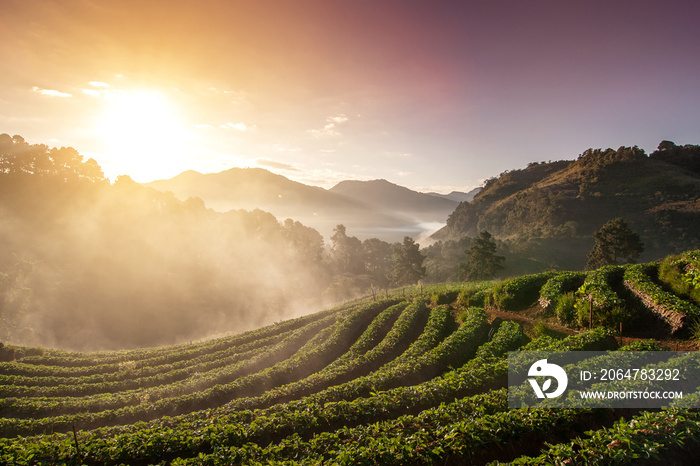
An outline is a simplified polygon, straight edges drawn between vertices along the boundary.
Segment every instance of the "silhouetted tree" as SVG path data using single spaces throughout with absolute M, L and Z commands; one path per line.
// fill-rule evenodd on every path
M 638 234 L 629 229 L 623 219 L 618 217 L 608 222 L 599 230 L 594 235 L 596 242 L 594 246 L 588 255 L 587 269 L 592 270 L 607 265 L 611 265 L 618 264 L 618 261 L 624 260 L 628 263 L 634 263 L 639 256 L 644 251 L 644 246 Z
M 334 233 L 331 238 L 332 245 L 331 249 L 333 265 L 339 273 L 360 274 L 364 272 L 364 266 L 362 254 L 362 243 L 358 238 L 346 236 L 346 226 L 339 224 L 334 229 Z
M 324 243 L 322 235 L 316 230 L 310 227 L 305 226 L 299 222 L 289 218 L 284 221 L 284 234 L 291 246 L 303 260 L 315 263 L 319 263 L 322 259 Z
M 393 250 L 391 244 L 376 238 L 371 238 L 363 241 L 362 245 L 363 249 L 364 265 L 365 271 L 375 280 L 375 285 L 384 287 L 388 285 L 389 279 L 392 269 L 392 254 Z
M 496 244 L 491 235 L 488 231 L 482 231 L 477 238 L 474 238 L 472 246 L 465 251 L 466 257 L 466 262 L 462 263 L 460 266 L 464 273 L 467 281 L 478 280 L 485 280 L 494 278 L 498 271 L 502 269 L 505 258 L 496 254 L 497 248 Z
M 400 286 L 414 284 L 424 277 L 426 269 L 422 264 L 426 257 L 419 251 L 419 244 L 415 243 L 413 239 L 409 237 L 404 237 L 403 244 L 396 244 L 394 254 L 394 265 L 391 275 L 391 279 L 393 283 Z

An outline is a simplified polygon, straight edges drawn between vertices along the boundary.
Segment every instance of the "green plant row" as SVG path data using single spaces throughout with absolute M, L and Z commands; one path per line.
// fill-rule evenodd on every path
M 6 404 L 0 422 L 0 434 L 4 436 L 68 430 L 74 425 L 93 428 L 103 425 L 132 422 L 192 411 L 221 404 L 237 396 L 247 396 L 246 390 L 256 390 L 254 379 L 267 369 L 278 366 L 310 344 L 317 344 L 320 338 L 327 338 L 337 317 L 330 315 L 297 330 L 290 337 L 244 362 L 206 376 L 202 375 L 198 379 L 180 382 L 166 386 L 123 392 L 117 394 L 78 398 L 52 399 L 41 404 L 41 399 L 16 399 L 0 400 Z M 36 416 L 34 420 L 7 416 L 15 411 L 20 415 Z M 57 414 L 46 417 L 37 416 L 39 411 L 46 413 L 53 409 Z M 183 394 L 184 389 L 190 392 Z
M 0 415 L 6 418 L 20 419 L 25 418 L 42 418 L 80 413 L 94 413 L 107 410 L 115 410 L 132 406 L 147 405 L 154 400 L 162 401 L 179 397 L 185 397 L 205 389 L 210 389 L 232 383 L 243 377 L 253 374 L 285 359 L 291 354 L 297 353 L 303 346 L 316 345 L 329 337 L 333 329 L 336 317 L 330 316 L 325 319 L 308 325 L 296 331 L 288 338 L 271 348 L 263 348 L 254 356 L 231 366 L 223 367 L 183 380 L 150 388 L 128 390 L 111 394 L 105 393 L 80 397 L 69 397 L 5 398 L 0 400 Z
M 549 309 L 555 305 L 562 294 L 570 291 L 574 291 L 582 285 L 586 277 L 586 272 L 560 272 L 548 279 L 540 290 L 539 304 L 545 309 Z
M 220 405 L 238 397 L 258 395 L 277 386 L 292 382 L 318 371 L 342 354 L 358 337 L 357 333 L 362 331 L 379 312 L 390 305 L 393 301 L 384 301 L 365 306 L 353 312 L 333 327 L 327 325 L 310 340 L 299 350 L 291 348 L 280 352 L 282 357 L 273 364 L 260 364 L 252 371 L 227 383 L 214 383 L 218 381 L 204 379 L 199 391 L 181 395 L 168 392 L 168 387 L 150 390 L 145 393 L 152 396 L 156 391 L 160 398 L 137 405 L 126 406 L 113 409 L 108 408 L 96 413 L 86 412 L 90 407 L 76 403 L 81 409 L 81 413 L 61 415 L 39 419 L 22 419 L 0 420 L 4 432 L 15 430 L 19 433 L 34 429 L 45 429 L 49 426 L 55 430 L 66 430 L 69 425 L 96 426 L 117 422 L 132 422 L 139 419 L 151 419 L 165 415 L 183 413 Z M 317 327 L 326 320 L 335 320 L 337 316 L 331 316 L 315 323 Z
M 115 364 L 111 373 L 107 372 L 86 376 L 67 377 L 63 376 L 28 376 L 6 375 L 0 376 L 0 397 L 73 397 L 104 393 L 112 393 L 140 388 L 146 388 L 175 382 L 197 374 L 238 363 L 258 354 L 262 350 L 275 345 L 291 335 L 294 330 L 290 330 L 284 333 L 254 341 L 238 347 L 234 350 L 224 350 L 171 364 L 147 366 L 136 369 L 124 367 L 124 363 Z
M 405 309 L 408 303 L 404 302 L 390 307 L 379 316 L 356 343 L 342 356 L 321 370 L 295 382 L 271 389 L 256 397 L 247 397 L 235 400 L 229 403 L 228 409 L 250 409 L 267 407 L 277 403 L 293 400 L 322 390 L 332 385 L 353 379 L 369 372 L 376 362 L 392 348 L 394 340 L 391 335 L 396 326 L 386 336 L 380 343 L 370 347 L 380 336 L 379 329 L 395 318 L 395 314 Z M 408 310 L 400 314 L 416 317 L 418 313 L 413 313 Z M 420 312 L 420 306 L 411 306 Z M 402 329 L 407 330 L 409 325 L 404 325 Z
M 685 275 L 689 285 L 696 289 L 700 289 L 700 250 L 694 250 L 688 251 L 682 254 L 682 258 L 686 260 L 687 264 L 684 270 Z
M 523 339 L 522 329 L 515 323 L 504 322 L 492 340 L 480 347 L 475 358 L 460 368 L 417 386 L 396 388 L 352 401 L 325 402 L 323 396 L 310 397 L 276 406 L 266 410 L 226 412 L 224 408 L 206 411 L 206 417 L 197 412 L 170 420 L 151 421 L 149 428 L 144 425 L 133 425 L 80 433 L 81 443 L 92 459 L 91 464 L 112 464 L 134 460 L 145 462 L 159 462 L 166 458 L 188 455 L 196 457 L 200 453 L 221 444 L 237 444 L 254 439 L 259 443 L 266 444 L 269 440 L 282 438 L 295 430 L 304 430 L 308 435 L 359 422 L 369 423 L 424 409 L 487 389 L 490 384 L 507 374 L 507 363 L 501 356 L 509 349 L 514 349 Z M 30 456 L 39 464 L 50 464 L 63 458 L 67 461 L 76 453 L 71 448 L 72 436 L 58 435 L 24 440 L 5 440 L 0 443 L 2 453 L 19 459 Z M 595 341 L 607 342 L 607 333 L 601 329 L 570 337 L 559 343 L 557 347 L 573 350 L 589 348 L 596 345 Z M 550 339 L 542 339 L 539 344 L 529 344 L 531 348 L 548 347 L 552 343 Z
M 521 310 L 526 308 L 533 304 L 538 298 L 540 290 L 545 283 L 557 273 L 552 271 L 535 274 L 525 275 L 510 279 L 500 283 L 493 288 L 486 300 L 487 306 L 505 310 Z
M 569 442 L 550 445 L 548 449 L 538 456 L 517 458 L 512 464 L 521 465 L 581 464 L 588 465 L 604 464 L 611 465 L 640 464 L 693 464 L 697 459 L 696 451 L 700 445 L 700 411 L 665 410 L 656 412 L 645 411 L 633 417 L 630 421 L 619 419 L 613 426 L 589 432 L 586 438 L 579 437 Z
M 362 398 L 352 401 L 343 400 L 331 403 L 313 401 L 309 398 L 253 412 L 246 410 L 222 414 L 219 408 L 215 416 L 188 422 L 179 422 L 177 426 L 172 425 L 138 429 L 127 427 L 81 434 L 81 442 L 96 464 L 134 460 L 160 461 L 164 452 L 194 455 L 217 444 L 251 441 L 266 442 L 273 438 L 281 439 L 295 431 L 311 434 L 355 422 L 372 422 L 405 414 L 407 409 L 418 410 L 447 401 L 454 400 L 455 394 L 464 389 L 465 384 L 473 390 L 478 383 L 479 377 L 475 375 L 467 376 L 467 370 L 463 374 L 462 387 L 455 383 L 455 378 L 438 378 L 414 387 L 402 387 L 378 393 L 368 398 Z M 70 437 L 55 435 L 52 441 L 20 442 L 5 440 L 2 451 L 20 448 L 26 453 L 32 450 L 35 458 L 60 458 L 70 450 Z M 492 341 L 481 346 L 479 354 L 494 353 L 501 354 L 523 341 L 522 329 L 516 324 L 504 322 Z M 481 377 L 489 381 L 493 373 L 484 367 L 484 360 L 470 366 L 480 371 Z M 19 451 L 15 450 L 16 456 L 21 457 Z M 182 416 L 184 420 L 193 416 Z M 132 432 L 118 432 L 127 429 Z
M 480 281 L 478 282 L 469 282 L 467 287 L 463 288 L 459 293 L 457 301 L 460 306 L 467 307 L 485 307 L 485 301 L 491 290 L 497 283 L 496 281 Z
M 161 347 L 129 350 L 82 353 L 62 350 L 43 350 L 43 355 L 23 357 L 19 362 L 0 364 L 0 374 L 31 375 L 60 375 L 60 371 L 65 371 L 65 376 L 88 375 L 103 371 L 110 372 L 115 364 L 122 363 L 135 364 L 139 367 L 168 364 L 224 349 L 228 349 L 299 328 L 315 321 L 337 313 L 347 313 L 359 305 L 344 305 L 316 313 L 284 321 L 238 334 L 199 342 Z
M 409 386 L 373 393 L 368 398 L 348 399 L 336 399 L 337 393 L 329 390 L 325 393 L 255 412 L 246 416 L 240 412 L 221 417 L 221 410 L 216 411 L 215 418 L 229 425 L 250 425 L 245 430 L 246 434 L 234 434 L 229 430 L 226 442 L 240 444 L 245 441 L 268 443 L 295 432 L 306 435 L 320 432 L 335 427 L 375 422 L 409 413 L 416 413 L 423 409 L 452 401 L 456 398 L 486 390 L 491 386 L 504 384 L 508 369 L 506 360 L 502 357 L 505 352 L 516 348 L 523 340 L 522 329 L 516 323 L 508 322 L 502 324 L 492 341 L 486 343 L 480 347 L 475 358 L 460 368 L 416 386 Z M 590 334 L 567 338 L 560 346 L 571 350 L 584 349 L 597 345 L 596 340 L 607 341 L 607 332 L 595 331 Z M 200 432 L 208 426 L 207 419 L 201 419 L 198 423 L 188 424 L 186 429 Z M 127 454 L 132 454 L 140 443 L 134 445 L 126 438 L 117 435 L 115 442 L 121 445 L 131 445 Z M 157 429 L 146 434 L 149 439 L 158 438 L 160 443 L 167 442 L 168 436 L 160 436 Z M 209 442 L 214 444 L 221 443 L 224 437 L 219 436 Z M 547 338 L 539 343 L 545 346 L 552 344 Z M 114 436 L 108 433 L 102 439 L 111 441 Z M 158 453 L 154 452 L 152 458 L 156 458 Z
M 172 464 L 220 464 L 252 461 L 267 462 L 280 461 L 305 464 L 327 463 L 340 464 L 407 464 L 445 462 L 451 460 L 460 463 L 481 463 L 483 459 L 507 457 L 519 448 L 530 448 L 534 437 L 541 444 L 556 437 L 558 433 L 576 429 L 582 431 L 580 424 L 595 422 L 597 414 L 582 410 L 534 411 L 505 411 L 505 389 L 428 408 L 416 415 L 404 415 L 399 418 L 319 433 L 305 441 L 306 436 L 295 433 L 279 442 L 262 448 L 267 442 L 245 443 L 236 442 L 214 447 L 212 452 L 173 462 Z M 585 347 L 597 338 L 592 336 L 573 338 L 561 345 L 574 349 Z M 607 331 L 593 331 L 603 342 L 607 342 Z M 449 390 L 454 384 L 451 380 L 440 388 Z M 484 367 L 483 361 L 475 361 L 476 367 Z M 517 446 L 505 449 L 501 447 L 510 443 Z M 521 443 L 522 435 L 528 438 L 527 444 Z M 505 360 L 500 360 L 501 364 L 505 370 Z
M 582 286 L 577 290 L 576 294 L 579 298 L 591 300 L 597 308 L 610 309 L 617 306 L 623 306 L 624 302 L 613 290 L 610 285 L 615 276 L 622 276 L 624 269 L 622 266 L 611 265 L 602 267 L 588 273 Z
M 246 352 L 229 354 L 224 350 L 211 355 L 201 356 L 190 361 L 183 361 L 172 365 L 170 371 L 158 374 L 169 366 L 157 366 L 153 368 L 143 368 L 137 371 L 130 371 L 131 377 L 122 379 L 118 378 L 126 371 L 116 372 L 108 379 L 116 379 L 116 382 L 100 382 L 96 378 L 107 378 L 102 375 L 89 376 L 88 380 L 78 377 L 74 379 L 67 379 L 73 382 L 67 385 L 65 379 L 56 377 L 44 377 L 31 381 L 45 385 L 53 382 L 54 385 L 47 387 L 35 387 L 29 388 L 18 385 L 6 386 L 0 386 L 0 393 L 6 397 L 23 397 L 40 396 L 49 397 L 68 396 L 72 397 L 103 393 L 116 393 L 121 391 L 153 387 L 173 383 L 195 375 L 205 373 L 223 367 L 227 367 L 256 355 L 259 351 L 257 347 L 262 346 L 254 341 L 247 345 L 239 346 L 238 350 L 244 350 L 249 345 L 252 349 Z M 261 340 L 259 342 L 275 343 L 287 336 L 291 331 Z M 14 378 L 15 385 L 25 380 L 18 376 L 3 376 L 9 378 Z M 153 370 L 158 375 L 149 375 Z M 139 374 L 141 378 L 136 378 L 134 373 Z
M 700 318 L 700 309 L 696 306 L 679 298 L 675 295 L 666 291 L 655 283 L 653 281 L 645 271 L 651 266 L 643 264 L 636 264 L 626 268 L 624 275 L 624 284 L 634 295 L 638 297 L 647 308 L 656 314 L 667 323 L 671 328 L 672 332 L 676 332 L 683 328 L 692 320 Z

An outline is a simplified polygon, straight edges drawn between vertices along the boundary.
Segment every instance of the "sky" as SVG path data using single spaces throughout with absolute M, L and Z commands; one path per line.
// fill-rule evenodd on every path
M 700 144 L 700 1 L 596 0 L 501 1 L 357 0 L 197 1 L 3 0 L 0 6 L 0 131 L 53 147 L 72 146 L 85 156 L 95 158 L 111 180 L 124 173 L 141 182 L 169 178 L 189 168 L 206 174 L 236 167 L 261 167 L 300 182 L 329 188 L 343 179 L 383 179 L 421 191 L 466 191 L 505 171 L 525 167 L 530 162 L 575 158 L 587 149 L 638 145 L 649 153 L 664 139 L 680 144 Z

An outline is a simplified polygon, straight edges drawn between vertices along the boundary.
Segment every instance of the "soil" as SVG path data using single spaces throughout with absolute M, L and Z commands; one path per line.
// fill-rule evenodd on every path
M 546 315 L 541 307 L 536 305 L 529 308 L 523 311 L 517 312 L 506 311 L 491 309 L 486 309 L 488 321 L 491 322 L 497 318 L 514 321 L 520 323 L 528 335 L 534 335 L 534 326 L 539 323 L 544 324 L 550 334 L 562 336 L 573 335 L 581 332 L 584 330 L 563 326 L 558 323 L 556 317 Z M 667 347 L 673 351 L 697 351 L 700 349 L 698 343 L 692 340 L 673 338 L 666 332 L 659 332 L 655 334 L 650 333 L 637 328 L 624 331 L 622 336 L 617 336 L 618 341 L 621 346 L 631 343 L 635 341 L 652 339 Z

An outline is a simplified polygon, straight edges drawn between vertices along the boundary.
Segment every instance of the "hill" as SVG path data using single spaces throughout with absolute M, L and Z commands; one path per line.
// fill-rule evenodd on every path
M 434 196 L 439 197 L 445 198 L 459 202 L 468 202 L 472 201 L 476 194 L 483 188 L 478 187 L 473 189 L 466 193 L 458 191 L 453 191 L 448 194 L 443 194 L 432 192 L 426 193 Z
M 506 390 L 509 369 L 508 350 L 664 350 L 658 342 L 633 340 L 636 333 L 651 328 L 660 338 L 685 332 L 692 319 L 700 317 L 697 289 L 700 251 L 691 251 L 660 263 L 604 268 L 586 273 L 556 272 L 524 276 L 501 282 L 446 284 L 398 290 L 377 301 L 366 299 L 247 332 L 189 344 L 114 352 L 80 353 L 14 346 L 0 348 L 0 355 L 13 361 L 0 363 L 0 455 L 4 463 L 19 465 L 80 464 L 232 464 L 265 463 L 470 464 L 518 460 L 518 464 L 567 463 L 589 456 L 604 464 L 651 456 L 690 465 L 696 461 L 700 435 L 700 410 L 684 410 L 682 406 L 698 407 L 697 377 L 678 407 L 607 409 L 508 409 L 509 394 L 531 390 L 528 384 Z M 507 316 L 550 315 L 553 309 L 562 332 L 544 321 L 524 327 Z M 656 367 L 697 367 L 697 354 L 667 353 L 673 359 Z M 569 317 L 569 294 L 580 303 L 593 302 L 596 308 Z M 597 325 L 617 328 L 624 321 L 623 338 L 603 326 L 586 331 L 590 314 Z M 624 354 L 612 351 L 611 364 Z M 685 291 L 664 291 L 680 284 Z M 693 342 L 676 339 L 686 348 Z
M 405 236 L 416 236 L 427 231 L 425 224 L 438 222 L 442 224 L 457 205 L 457 201 L 421 193 L 381 180 L 365 182 L 359 181 L 343 181 L 329 190 L 296 182 L 259 168 L 236 168 L 217 173 L 203 174 L 193 171 L 188 171 L 170 179 L 151 182 L 145 185 L 161 191 L 169 191 L 182 200 L 192 197 L 199 197 L 212 209 L 223 212 L 234 209 L 252 210 L 257 208 L 271 213 L 279 219 L 291 218 L 317 230 L 329 239 L 335 225 L 344 224 L 352 234 L 362 239 L 374 237 L 388 241 L 399 241 Z
M 558 263 L 566 268 L 583 268 L 585 254 L 592 245 L 592 234 L 611 218 L 621 217 L 641 236 L 646 252 L 643 260 L 700 246 L 700 174 L 690 169 L 688 160 L 700 159 L 699 146 L 684 146 L 685 152 L 680 156 L 670 157 L 661 149 L 648 156 L 638 147 L 601 150 L 587 150 L 576 160 L 545 163 L 532 163 L 525 169 L 509 171 L 489 180 L 471 202 L 462 202 L 450 216 L 445 227 L 432 236 L 437 240 L 458 240 L 466 236 L 474 237 L 485 229 L 501 241 L 549 243 L 541 249 L 549 249 L 562 257 Z
M 429 194 L 417 192 L 382 179 L 367 181 L 343 181 L 332 187 L 329 191 L 374 207 L 383 211 L 396 213 L 406 217 L 414 217 L 417 221 L 432 222 L 444 222 L 448 215 L 452 213 L 457 206 L 459 202 L 445 197 L 439 197 Z

